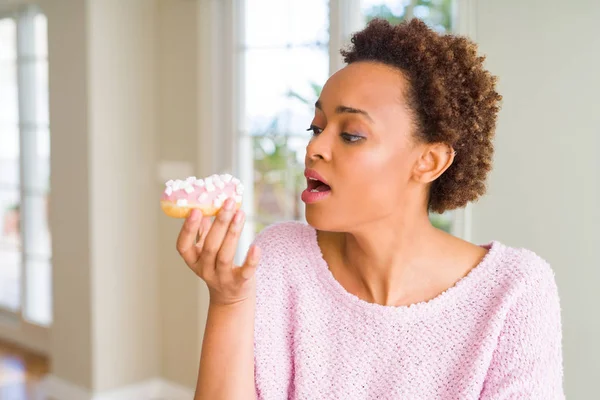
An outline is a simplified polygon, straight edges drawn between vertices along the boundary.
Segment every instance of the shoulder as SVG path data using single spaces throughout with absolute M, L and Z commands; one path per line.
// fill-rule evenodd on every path
M 508 246 L 498 242 L 494 242 L 493 246 L 497 246 L 497 250 L 499 254 L 497 266 L 500 274 L 511 280 L 525 290 L 532 287 L 547 287 L 556 285 L 554 270 L 548 261 L 532 250 L 525 248 Z
M 259 248 L 261 253 L 258 270 L 270 275 L 280 273 L 284 271 L 289 272 L 304 268 L 311 258 L 315 250 L 313 242 L 315 235 L 315 230 L 309 225 L 303 222 L 297 221 L 286 221 L 273 224 L 262 230 L 254 239 L 253 244 Z
M 298 221 L 283 221 L 268 226 L 255 236 L 253 244 L 260 248 L 263 255 L 269 257 L 278 254 L 285 255 L 297 251 L 301 251 L 303 246 L 307 243 L 310 238 L 313 228 L 305 223 Z
M 495 258 L 495 279 L 499 285 L 499 289 L 510 298 L 509 307 L 514 310 L 515 308 L 531 312 L 536 309 L 559 313 L 560 307 L 559 294 L 554 270 L 547 260 L 535 252 L 527 248 L 511 247 L 495 241 L 492 248 L 496 247 L 497 254 Z

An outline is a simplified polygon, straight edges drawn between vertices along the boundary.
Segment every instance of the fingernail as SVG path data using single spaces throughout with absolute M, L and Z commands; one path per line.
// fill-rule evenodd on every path
M 229 198 L 225 201 L 224 205 L 224 209 L 229 211 L 230 210 L 233 208 L 233 199 Z
M 199 215 L 200 214 L 198 209 L 192 209 L 191 212 L 190 216 L 190 220 L 195 221 L 198 219 Z

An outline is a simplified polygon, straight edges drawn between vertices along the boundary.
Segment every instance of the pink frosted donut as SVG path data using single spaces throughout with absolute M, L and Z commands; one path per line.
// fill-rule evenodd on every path
M 161 207 L 166 215 L 175 218 L 187 218 L 193 208 L 200 209 L 203 215 L 208 216 L 215 216 L 221 208 L 226 199 L 230 197 L 235 199 L 235 210 L 241 207 L 243 191 L 243 185 L 240 180 L 228 174 L 219 175 L 215 174 L 203 179 L 198 179 L 192 176 L 184 180 L 170 180 L 165 183 L 165 188 L 160 200 Z

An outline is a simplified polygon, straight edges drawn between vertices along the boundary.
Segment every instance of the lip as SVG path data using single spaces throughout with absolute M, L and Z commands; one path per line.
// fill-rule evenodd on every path
M 307 189 L 302 192 L 301 197 L 302 201 L 306 203 L 306 204 L 310 204 L 315 203 L 321 200 L 322 200 L 330 195 L 331 191 L 321 192 L 312 192 Z
M 302 201 L 308 204 L 315 203 L 325 198 L 331 194 L 331 190 L 323 192 L 311 192 L 308 188 L 302 192 L 301 197 Z M 305 177 L 309 180 L 310 179 L 315 179 L 319 181 L 328 186 L 329 185 L 325 178 L 321 176 L 318 172 L 312 169 L 307 168 L 304 172 Z
M 308 169 L 308 168 L 304 170 L 304 175 L 307 179 L 309 178 L 316 179 L 324 183 L 325 185 L 330 186 L 328 182 L 316 171 L 312 169 Z

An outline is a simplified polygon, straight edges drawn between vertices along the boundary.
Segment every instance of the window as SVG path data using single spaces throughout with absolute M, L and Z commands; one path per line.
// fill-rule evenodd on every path
M 253 190 L 244 197 L 252 206 L 248 214 L 248 226 L 252 226 L 253 233 L 260 231 L 267 225 L 282 219 L 303 219 L 304 208 L 299 196 L 304 181 L 303 176 L 304 151 L 309 135 L 305 132 L 312 117 L 313 105 L 318 95 L 319 87 L 327 78 L 329 69 L 328 52 L 328 0 L 295 1 L 269 0 L 256 1 L 245 0 L 245 27 L 240 50 L 245 64 L 243 84 L 244 106 L 239 134 L 243 149 L 240 153 L 250 152 L 253 156 L 249 166 L 240 170 L 243 182 L 254 182 Z
M 350 33 L 363 27 L 346 27 L 351 32 L 343 32 L 338 28 L 347 21 L 360 20 L 362 25 L 375 17 L 382 17 L 396 23 L 412 15 L 423 19 L 438 31 L 452 30 L 452 0 L 329 0 L 243 0 L 242 13 L 243 26 L 239 40 L 238 57 L 241 61 L 239 94 L 241 115 L 238 131 L 237 165 L 236 172 L 247 185 L 243 206 L 247 214 L 247 220 L 240 246 L 245 251 L 255 235 L 268 225 L 281 220 L 304 220 L 304 206 L 299 195 L 306 185 L 303 175 L 305 148 L 311 134 L 306 130 L 314 114 L 314 103 L 331 72 L 330 55 L 338 52 L 339 43 L 347 42 Z M 432 222 L 443 230 L 451 231 L 452 214 L 431 215 Z
M 48 199 L 50 189 L 49 174 L 50 138 L 49 127 L 48 94 L 47 22 L 45 16 L 33 7 L 29 7 L 7 15 L 0 14 L 0 105 L 0 197 L 0 298 L 0 309 L 20 315 L 24 320 L 40 325 L 48 325 L 51 321 L 51 243 L 47 220 Z
M 247 192 L 244 197 L 244 207 L 248 215 L 241 246 L 247 248 L 256 233 L 277 220 L 304 220 L 304 205 L 299 198 L 305 181 L 303 177 L 304 152 L 309 136 L 306 130 L 312 117 L 313 109 L 320 87 L 328 77 L 329 67 L 328 45 L 329 11 L 327 0 L 294 1 L 290 0 L 244 0 L 243 22 L 244 28 L 240 38 L 239 57 L 244 65 L 241 82 L 243 104 L 238 133 L 240 155 L 252 155 L 238 160 L 238 174 L 247 185 Z

